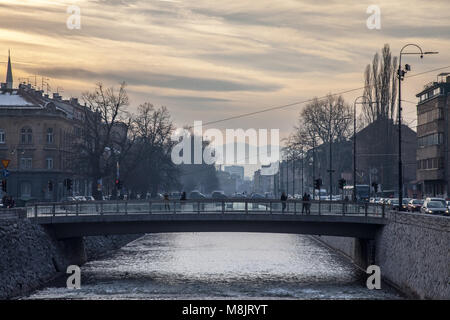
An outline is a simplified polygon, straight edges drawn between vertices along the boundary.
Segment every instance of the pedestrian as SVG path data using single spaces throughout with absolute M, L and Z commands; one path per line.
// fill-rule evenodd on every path
M 307 202 L 307 193 L 305 192 L 302 198 L 302 212 L 303 214 L 306 210 L 307 213 L 307 205 L 309 205 L 305 202 Z
M 168 193 L 165 193 L 164 196 L 164 206 L 165 210 L 170 211 L 169 197 Z
M 281 198 L 282 204 L 282 210 L 283 214 L 286 208 L 286 205 L 287 197 L 285 193 L 286 192 L 282 192 Z
M 308 215 L 310 214 L 311 202 L 311 195 L 308 193 L 306 196 L 306 211 Z

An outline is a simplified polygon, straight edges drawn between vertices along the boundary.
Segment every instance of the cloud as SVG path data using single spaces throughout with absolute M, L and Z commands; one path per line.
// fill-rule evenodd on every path
M 103 78 L 115 82 L 120 82 L 124 81 L 131 85 L 142 85 L 154 87 L 177 89 L 181 90 L 202 91 L 260 91 L 275 91 L 282 88 L 275 84 L 253 83 L 247 83 L 229 80 L 223 80 L 212 78 L 191 77 L 185 76 L 165 74 L 161 74 L 143 71 L 136 71 L 128 70 L 125 74 L 121 71 L 113 72 L 109 71 L 97 72 L 87 70 L 80 68 L 50 67 L 44 67 L 42 68 L 30 68 L 26 69 L 28 72 L 35 73 L 57 78 L 80 78 L 91 81 L 96 80 L 101 82 Z

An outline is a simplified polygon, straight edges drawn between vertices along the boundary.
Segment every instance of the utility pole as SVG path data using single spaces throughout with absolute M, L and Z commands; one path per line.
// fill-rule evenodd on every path
M 416 44 L 407 44 L 400 50 L 399 59 L 399 64 L 397 73 L 398 81 L 398 186 L 399 206 L 399 210 L 401 210 L 403 201 L 403 176 L 402 153 L 402 118 L 401 113 L 402 109 L 401 104 L 401 82 L 404 78 L 406 73 L 412 69 L 410 67 L 407 63 L 405 66 L 405 70 L 402 70 L 402 54 L 415 55 L 420 55 L 420 58 L 423 58 L 423 55 L 428 54 L 436 54 L 439 52 L 423 52 L 420 46 Z M 404 52 L 402 51 L 409 46 L 413 46 L 420 50 L 418 52 Z

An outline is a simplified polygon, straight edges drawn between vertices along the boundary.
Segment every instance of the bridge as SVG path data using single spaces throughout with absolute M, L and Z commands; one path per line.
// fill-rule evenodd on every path
M 355 203 L 331 201 L 315 201 L 305 202 L 298 200 L 290 200 L 283 202 L 279 200 L 267 199 L 201 199 L 203 200 L 109 201 L 75 202 L 69 203 L 40 203 L 27 207 L 27 217 L 34 222 L 44 226 L 58 239 L 66 239 L 100 235 L 178 232 L 251 232 L 284 233 L 339 236 L 366 239 L 374 239 L 377 231 L 387 223 L 385 217 L 385 204 Z

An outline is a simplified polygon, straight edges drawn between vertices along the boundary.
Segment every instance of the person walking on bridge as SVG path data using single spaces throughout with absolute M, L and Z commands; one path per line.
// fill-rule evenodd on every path
M 281 198 L 282 204 L 282 210 L 283 214 L 286 208 L 287 194 L 286 196 L 285 192 L 282 192 Z
M 307 193 L 305 192 L 302 198 L 302 215 L 306 210 L 306 213 L 308 209 L 307 206 L 308 206 L 307 201 L 308 197 L 307 199 Z
M 168 193 L 165 193 L 163 197 L 164 197 L 164 206 L 165 210 L 170 211 L 169 197 Z

